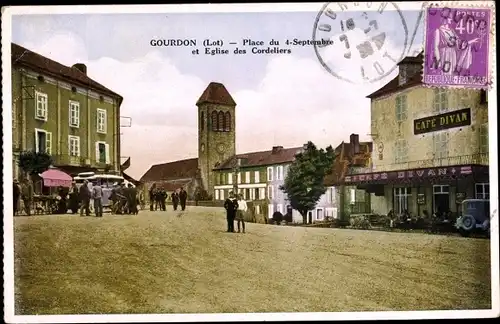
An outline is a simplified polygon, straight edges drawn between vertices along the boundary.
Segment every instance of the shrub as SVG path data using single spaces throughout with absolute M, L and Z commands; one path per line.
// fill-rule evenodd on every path
M 350 218 L 350 223 L 353 228 L 362 229 L 367 229 L 371 228 L 371 225 L 369 221 L 365 216 L 361 215 L 353 217 Z

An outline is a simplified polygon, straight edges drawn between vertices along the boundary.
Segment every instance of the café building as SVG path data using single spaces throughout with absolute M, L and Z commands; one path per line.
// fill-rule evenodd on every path
M 423 86 L 421 82 L 422 54 L 416 57 L 408 57 L 399 63 L 399 75 L 384 86 L 367 97 L 371 99 L 371 134 L 373 142 L 372 165 L 368 168 L 356 169 L 345 177 L 345 185 L 354 185 L 359 189 L 364 189 L 370 194 L 371 208 L 374 213 L 386 214 L 392 209 L 397 215 L 406 210 L 415 216 L 423 216 L 425 210 L 430 215 L 437 211 L 459 214 L 461 200 L 468 198 L 482 198 L 489 199 L 488 134 L 488 113 L 486 92 L 480 90 L 428 88 Z

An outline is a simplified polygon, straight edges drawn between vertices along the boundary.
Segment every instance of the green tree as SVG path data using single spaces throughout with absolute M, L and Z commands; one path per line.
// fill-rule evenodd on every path
M 43 172 L 49 169 L 53 162 L 52 158 L 49 154 L 44 152 L 25 151 L 21 153 L 19 158 L 18 165 L 22 171 L 29 176 L 34 174 L 38 174 Z
M 305 150 L 301 153 L 297 154 L 289 169 L 283 185 L 279 187 L 283 192 L 287 194 L 288 198 L 293 209 L 299 211 L 303 218 L 304 225 L 307 223 L 307 211 L 314 209 L 319 199 L 326 191 L 326 187 L 324 183 L 325 176 L 332 172 L 332 167 L 335 156 L 333 148 L 329 146 L 325 149 L 319 149 L 310 141 L 305 145 Z

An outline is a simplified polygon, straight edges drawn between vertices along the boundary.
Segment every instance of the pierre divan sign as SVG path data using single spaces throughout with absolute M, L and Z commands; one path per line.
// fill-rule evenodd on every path
M 448 129 L 453 128 L 466 126 L 471 125 L 471 108 L 466 108 L 464 109 L 458 110 L 437 115 L 433 116 L 426 117 L 414 120 L 414 133 L 415 135 Z
M 408 170 L 384 172 L 369 173 L 365 174 L 350 175 L 345 177 L 345 182 L 348 183 L 373 182 L 401 179 L 427 179 L 442 176 L 450 176 L 467 175 L 472 174 L 472 166 L 454 166 L 452 167 L 446 167 L 432 168 Z

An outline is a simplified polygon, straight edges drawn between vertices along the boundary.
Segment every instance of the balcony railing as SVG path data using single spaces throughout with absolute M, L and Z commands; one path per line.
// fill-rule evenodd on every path
M 372 167 L 360 168 L 351 168 L 349 174 L 360 174 L 373 172 L 397 170 L 401 170 L 425 168 L 460 165 L 470 165 L 474 164 L 479 165 L 489 165 L 489 153 L 478 153 L 478 154 L 458 156 L 423 160 L 411 161 L 403 163 L 397 163 L 381 165 Z
M 111 165 L 111 163 L 107 163 L 99 160 L 82 157 L 66 155 L 52 155 L 54 165 L 59 165 L 82 166 L 93 166 L 99 168 L 106 168 L 107 166 Z

